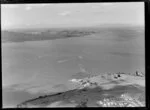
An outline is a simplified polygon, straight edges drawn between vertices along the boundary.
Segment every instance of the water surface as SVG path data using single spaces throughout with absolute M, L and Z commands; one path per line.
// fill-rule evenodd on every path
M 124 39 L 114 35 L 108 34 L 97 34 L 84 37 L 76 37 L 72 38 L 51 40 L 41 41 L 31 41 L 15 43 L 2 43 L 2 68 L 3 88 L 11 88 L 15 91 L 24 91 L 26 97 L 31 97 L 32 94 L 46 93 L 54 91 L 61 91 L 67 89 L 66 85 L 68 81 L 73 75 L 77 74 L 82 71 L 80 66 L 82 65 L 84 69 L 92 74 L 107 72 L 121 72 L 132 73 L 137 70 L 144 71 L 145 64 L 144 59 L 144 36 L 138 36 L 134 38 L 130 37 Z M 13 97 L 6 97 L 6 95 L 3 95 L 4 102 L 13 102 L 17 96 Z M 20 103 L 20 98 L 19 100 L 16 104 Z

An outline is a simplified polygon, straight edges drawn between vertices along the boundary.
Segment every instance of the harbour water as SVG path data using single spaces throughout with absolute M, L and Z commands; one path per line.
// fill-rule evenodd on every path
M 52 92 L 59 91 L 63 91 L 68 89 L 67 82 L 75 75 L 82 75 L 78 72 L 82 72 L 82 74 L 87 71 L 92 74 L 109 72 L 114 73 L 118 72 L 133 73 L 137 70 L 144 72 L 145 65 L 144 44 L 144 36 L 139 36 L 132 38 L 132 36 L 127 38 L 123 39 L 110 33 L 108 34 L 98 34 L 82 37 L 75 37 L 63 39 L 50 40 L 40 41 L 32 41 L 13 43 L 2 43 L 2 74 L 3 94 L 4 105 L 6 103 L 11 105 L 14 104 L 14 105 L 26 100 L 27 98 L 29 99 L 34 96 L 41 94 L 46 94 Z M 13 95 L 19 93 L 22 95 Z M 84 69 L 81 69 L 81 64 Z

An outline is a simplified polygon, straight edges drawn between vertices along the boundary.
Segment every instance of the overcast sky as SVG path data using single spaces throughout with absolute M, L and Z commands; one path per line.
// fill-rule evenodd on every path
M 3 4 L 1 8 L 1 19 L 2 29 L 17 28 L 29 28 L 52 27 L 74 27 L 87 26 L 91 26 L 105 24 L 124 24 L 143 25 L 144 23 L 144 3 L 142 2 L 127 2 L 125 3 L 78 3 L 58 4 Z

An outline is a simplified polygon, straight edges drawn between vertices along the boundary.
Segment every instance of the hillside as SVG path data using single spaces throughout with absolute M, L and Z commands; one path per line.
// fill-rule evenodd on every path
M 109 74 L 93 75 L 95 76 L 88 77 L 81 79 L 72 79 L 71 82 L 74 83 L 78 84 L 78 88 L 75 89 L 62 92 L 51 95 L 47 95 L 38 97 L 39 98 L 29 100 L 17 105 L 17 107 L 21 108 L 28 107 L 26 108 L 41 107 L 126 107 L 136 107 L 145 106 L 145 79 L 144 75 L 139 74 L 141 75 L 136 76 L 122 73 L 118 73 L 114 74 Z

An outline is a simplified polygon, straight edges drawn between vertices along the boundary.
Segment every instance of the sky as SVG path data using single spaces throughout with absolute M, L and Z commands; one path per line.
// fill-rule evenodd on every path
M 124 2 L 120 3 L 62 3 L 58 4 L 54 3 L 38 4 L 2 4 L 1 7 L 1 21 L 2 29 L 21 28 L 45 28 L 50 27 L 48 28 L 57 27 L 77 27 L 92 26 L 104 24 L 123 24 L 140 25 L 144 25 L 144 3 L 142 2 Z

